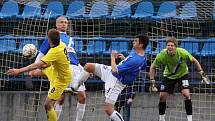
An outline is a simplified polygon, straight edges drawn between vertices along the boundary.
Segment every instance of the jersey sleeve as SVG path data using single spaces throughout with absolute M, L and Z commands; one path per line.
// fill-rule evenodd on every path
M 45 55 L 46 55 L 50 48 L 50 46 L 48 42 L 48 39 L 45 39 L 41 45 L 39 51 Z
M 155 67 L 159 67 L 162 63 L 161 59 L 162 61 L 163 59 L 163 54 L 161 53 L 159 53 L 156 57 L 154 61 L 153 60 L 153 64 Z
M 52 50 L 48 51 L 48 52 L 41 60 L 47 64 L 51 65 L 51 62 L 56 61 L 57 57 L 56 53 L 53 51 Z
M 183 53 L 186 55 L 186 59 L 190 61 L 192 61 L 193 56 L 186 50 L 184 49 L 182 49 Z

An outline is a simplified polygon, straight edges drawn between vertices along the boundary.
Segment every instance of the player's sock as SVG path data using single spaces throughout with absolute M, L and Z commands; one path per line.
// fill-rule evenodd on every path
M 88 72 L 84 70 L 83 70 L 80 75 L 78 80 L 73 82 L 71 86 L 73 88 L 76 90 L 78 89 L 78 87 L 86 81 L 90 75 L 89 72 Z
M 161 115 L 159 115 L 159 121 L 165 121 L 165 114 Z
M 48 121 L 57 121 L 57 116 L 55 111 L 54 108 L 51 108 L 51 109 L 47 111 L 47 115 Z
M 61 114 L 62 110 L 62 105 L 60 105 L 56 103 L 55 105 L 55 109 L 57 117 L 57 121 L 58 120 Z
M 114 121 L 124 121 L 124 120 L 121 115 L 121 114 L 116 111 L 114 111 L 110 116 L 110 118 Z
M 86 104 L 83 104 L 77 103 L 77 110 L 76 121 L 82 121 L 84 116 Z
M 192 121 L 192 104 L 191 99 L 187 100 L 184 100 L 185 104 L 186 114 L 187 112 L 187 117 L 188 121 Z
M 165 114 L 166 106 L 166 102 L 159 102 L 159 121 L 165 121 Z
M 187 117 L 188 121 L 192 121 L 192 115 L 187 115 Z

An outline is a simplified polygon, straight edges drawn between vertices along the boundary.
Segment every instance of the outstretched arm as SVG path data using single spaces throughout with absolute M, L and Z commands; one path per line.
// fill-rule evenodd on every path
M 195 65 L 196 69 L 198 72 L 203 71 L 203 70 L 200 64 L 197 60 L 196 58 L 192 57 L 192 58 L 191 62 Z
M 150 74 L 150 80 L 156 80 L 154 79 L 155 75 L 155 70 L 156 68 L 154 64 L 151 64 L 150 69 L 149 76 Z
M 7 72 L 8 75 L 18 75 L 24 72 L 27 72 L 35 69 L 45 67 L 43 66 L 48 65 L 42 61 L 38 61 L 37 63 L 34 63 L 22 68 L 18 69 L 9 69 Z

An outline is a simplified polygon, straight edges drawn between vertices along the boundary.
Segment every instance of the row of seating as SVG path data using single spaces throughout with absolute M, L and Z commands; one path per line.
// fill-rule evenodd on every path
M 128 38 L 121 38 L 123 37 L 115 38 L 104 38 L 100 37 L 90 38 L 85 38 L 75 37 L 75 48 L 77 53 L 91 55 L 110 55 L 111 51 L 112 50 L 116 50 L 119 52 L 126 54 L 130 53 L 132 50 L 131 46 L 131 42 L 132 40 Z M 215 38 L 210 38 L 203 41 L 200 40 L 193 37 L 186 37 L 188 38 L 181 39 L 179 40 L 180 44 L 180 47 L 184 48 L 194 55 L 205 56 L 215 56 Z M 0 53 L 6 53 L 9 51 L 13 51 L 21 53 L 24 45 L 30 43 L 34 44 L 38 49 L 39 47 L 38 40 L 39 39 L 35 37 L 26 37 L 22 38 L 18 37 L 19 41 L 18 48 L 16 42 L 17 38 L 12 36 L 3 36 L 5 37 L 0 37 Z M 152 39 L 146 49 L 146 53 L 156 55 L 163 49 L 166 47 L 166 38 L 160 38 L 156 39 Z M 87 46 L 86 50 L 82 47 Z M 203 44 L 202 48 L 200 47 L 201 43 Z M 44 40 L 40 38 L 39 38 L 40 40 Z
M 178 16 L 176 12 L 177 10 L 177 6 L 175 2 L 171 1 L 166 1 L 161 4 L 156 15 L 154 15 L 154 7 L 152 3 L 153 2 L 146 2 L 144 1 L 139 3 L 133 15 L 132 14 L 131 4 L 130 3 L 126 1 L 120 0 L 115 3 L 112 11 L 110 15 L 109 12 L 109 4 L 105 1 L 97 1 L 93 3 L 91 10 L 89 14 L 86 14 L 86 7 L 84 2 L 82 1 L 73 1 L 69 6 L 66 12 L 65 16 L 72 19 L 73 18 L 77 18 L 81 17 L 88 18 L 104 18 L 102 17 L 115 19 L 128 18 L 142 18 L 163 19 L 171 18 L 182 19 L 193 19 L 197 18 L 197 14 L 196 3 L 193 1 L 186 3 L 183 7 L 179 15 Z M 1 10 L 0 15 L 1 18 L 7 18 L 14 17 L 23 18 L 38 17 L 51 18 L 56 18 L 57 16 L 64 15 L 64 8 L 63 4 L 59 1 L 57 1 L 49 2 L 46 9 L 44 13 L 39 2 L 35 1 L 31 1 L 25 5 L 24 9 L 21 15 L 18 14 L 19 10 L 19 7 L 16 1 L 11 0 L 9 1 L 4 3 Z

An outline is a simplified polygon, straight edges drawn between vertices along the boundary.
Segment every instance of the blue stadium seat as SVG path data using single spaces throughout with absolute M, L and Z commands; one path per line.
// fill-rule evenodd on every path
M 117 1 L 113 8 L 112 14 L 111 14 L 110 18 L 115 19 L 119 19 L 124 18 L 131 17 L 131 6 L 128 2 L 121 0 L 122 1 Z
M 69 18 L 75 18 L 84 16 L 85 12 L 85 6 L 83 1 L 75 1 L 71 3 L 70 3 L 66 13 L 66 16 Z
M 181 39 L 181 43 L 180 46 L 181 47 L 185 49 L 192 54 L 197 54 L 199 50 L 199 46 L 198 42 L 199 42 L 196 38 L 192 37 L 186 37 L 188 38 Z
M 105 41 L 101 40 L 103 39 L 99 37 L 100 38 L 93 38 L 93 39 L 89 41 L 87 48 L 87 54 L 90 55 L 98 55 L 102 54 L 105 50 Z
M 76 53 L 81 53 L 83 49 L 83 41 L 79 38 L 75 37 L 77 38 L 74 38 L 75 45 L 75 49 Z
M 193 19 L 197 18 L 197 10 L 196 5 L 194 1 L 193 1 L 186 3 L 183 7 L 180 14 L 178 14 L 180 15 L 175 17 L 175 18 L 180 19 Z
M 131 50 L 129 50 L 129 46 L 128 39 L 127 38 L 117 37 L 119 38 L 114 38 L 114 40 L 112 40 L 111 44 L 111 48 L 109 49 L 114 50 L 116 50 L 118 52 L 127 54 L 127 52 Z
M 152 16 L 153 19 L 165 19 L 172 18 L 176 16 L 176 6 L 175 2 L 167 1 L 165 2 L 163 2 L 160 6 L 156 16 Z
M 145 50 L 145 53 L 150 54 L 152 51 L 152 42 L 150 40 Z
M 152 3 L 150 2 L 144 2 L 146 1 L 139 3 L 136 9 L 135 14 L 131 17 L 136 18 L 147 18 L 153 16 L 154 12 L 154 7 Z
M 1 54 L 5 54 L 9 52 L 12 52 L 17 50 L 16 47 L 16 42 L 14 38 L 12 37 L 14 36 L 3 36 L 1 37 L 0 38 L 0 52 Z
M 162 39 L 157 39 L 157 46 L 155 50 L 153 51 L 152 52 L 153 55 L 157 55 L 161 50 L 166 48 L 166 39 L 168 38 L 160 38 Z
M 21 38 L 18 50 L 17 49 L 18 53 L 22 53 L 22 51 L 23 47 L 27 44 L 34 44 L 37 48 L 38 50 L 39 48 L 38 40 L 34 37 L 24 37 L 26 38 Z
M 1 9 L 0 16 L 2 18 L 6 19 L 7 18 L 16 17 L 17 16 L 19 11 L 19 7 L 17 2 L 12 0 L 8 0 L 10 1 L 5 2 L 3 5 Z
M 96 18 L 106 17 L 108 14 L 108 3 L 104 1 L 98 1 L 94 3 L 90 12 L 88 16 L 87 14 L 85 17 Z
M 215 56 L 215 38 L 210 38 L 205 41 L 204 42 L 203 48 L 202 48 L 200 52 L 197 53 L 197 55 L 202 56 Z
M 37 1 L 30 1 L 32 2 L 28 2 L 25 6 L 23 11 L 21 15 L 18 15 L 19 18 L 28 18 L 33 17 L 31 18 L 38 17 L 41 15 L 41 6 L 39 2 Z
M 61 2 L 57 1 L 53 1 L 53 2 L 48 3 L 46 10 L 46 11 L 43 16 L 43 17 L 53 19 L 58 18 L 56 17 L 60 16 L 64 14 L 64 8 Z

